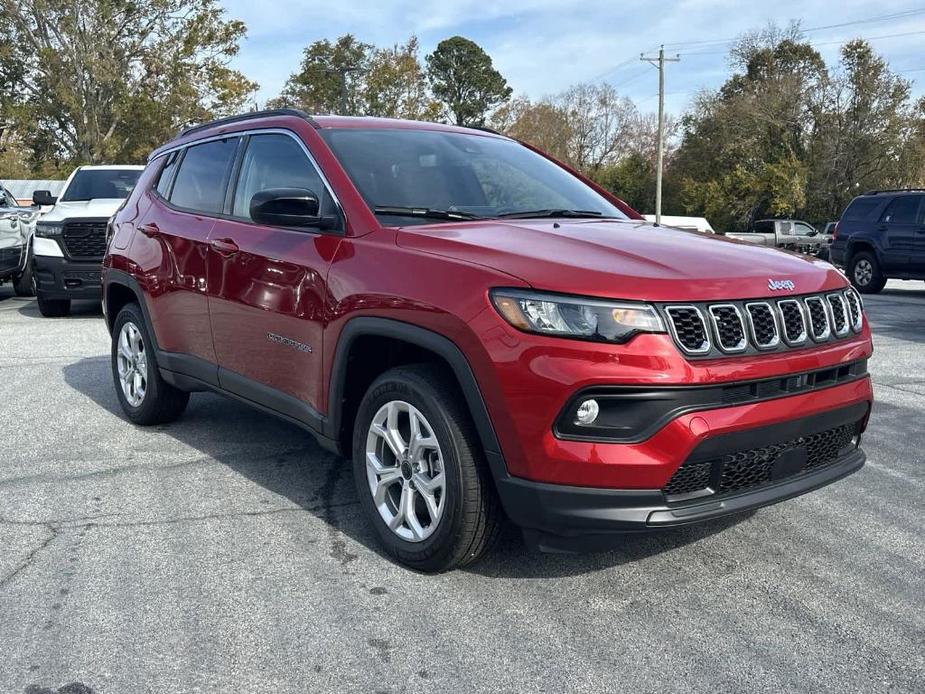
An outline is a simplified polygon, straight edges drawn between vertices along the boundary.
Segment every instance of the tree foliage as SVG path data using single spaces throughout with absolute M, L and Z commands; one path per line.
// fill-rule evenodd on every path
M 512 91 L 503 76 L 494 68 L 491 58 L 477 43 L 460 36 L 454 36 L 440 42 L 434 51 L 426 57 L 427 73 L 434 96 L 444 104 L 448 114 L 455 124 L 465 126 L 483 126 L 490 112 L 510 98 Z
M 142 3 L 129 0 L 0 0 L 0 111 L 6 124 L 31 151 L 34 169 L 48 168 L 53 161 L 62 167 L 80 163 L 142 160 L 152 148 L 170 138 L 182 124 L 239 111 L 256 85 L 228 66 L 228 59 L 235 54 L 246 29 L 241 22 L 226 20 L 216 0 L 148 0 Z

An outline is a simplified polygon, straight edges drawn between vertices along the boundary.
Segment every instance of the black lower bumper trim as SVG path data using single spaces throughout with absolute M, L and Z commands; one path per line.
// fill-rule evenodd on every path
M 43 256 L 34 256 L 34 273 L 37 291 L 43 298 L 55 300 L 68 299 L 100 300 L 102 295 L 101 288 L 101 262 L 77 262 L 62 258 Z

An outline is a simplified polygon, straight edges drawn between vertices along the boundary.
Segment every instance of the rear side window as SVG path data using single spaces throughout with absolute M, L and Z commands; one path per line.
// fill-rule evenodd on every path
M 870 197 L 858 197 L 851 202 L 845 211 L 842 218 L 846 221 L 861 221 L 868 220 L 873 212 L 880 206 L 882 199 Z
M 301 147 L 292 137 L 282 134 L 253 135 L 249 140 L 242 162 L 234 198 L 233 213 L 235 217 L 249 219 L 250 200 L 259 192 L 276 188 L 294 188 L 307 189 L 315 194 L 319 201 L 319 209 L 326 210 L 326 191 L 322 179 Z
M 766 221 L 759 221 L 754 224 L 754 231 L 758 233 L 774 233 L 774 222 L 765 220 Z
M 903 195 L 895 198 L 887 207 L 881 220 L 886 223 L 901 224 L 913 224 L 917 223 L 919 218 L 918 211 L 920 206 L 921 196 L 907 195 Z
M 167 160 L 160 173 L 156 189 L 159 195 L 165 199 L 169 199 L 169 189 L 179 158 L 179 150 L 168 155 Z
M 225 183 L 237 149 L 238 138 L 227 138 L 189 147 L 180 161 L 179 166 L 169 199 L 171 203 L 181 208 L 208 213 L 219 213 L 223 210 L 225 194 Z

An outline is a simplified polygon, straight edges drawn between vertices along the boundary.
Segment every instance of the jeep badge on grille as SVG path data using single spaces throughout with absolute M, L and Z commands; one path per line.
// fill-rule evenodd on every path
M 769 289 L 773 291 L 785 289 L 791 291 L 795 289 L 795 285 L 793 281 L 789 279 L 780 280 L 768 279 L 768 285 Z

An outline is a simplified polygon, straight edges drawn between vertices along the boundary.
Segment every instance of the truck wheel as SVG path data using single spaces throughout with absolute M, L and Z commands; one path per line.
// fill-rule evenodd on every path
M 854 254 L 851 258 L 848 270 L 849 279 L 859 292 L 871 294 L 880 292 L 886 284 L 886 278 L 883 274 L 876 258 L 872 253 L 865 251 Z
M 496 539 L 502 523 L 500 506 L 477 437 L 467 411 L 461 405 L 457 386 L 439 369 L 425 364 L 390 369 L 373 382 L 360 404 L 353 435 L 353 471 L 361 505 L 389 556 L 409 567 L 426 572 L 447 571 L 478 560 Z
M 37 298 L 38 307 L 40 312 L 43 317 L 61 317 L 69 315 L 70 311 L 71 303 L 69 299 L 59 300 L 54 300 L 43 298 L 40 293 Z
M 15 295 L 19 297 L 30 297 L 35 296 L 34 275 L 32 259 L 31 243 L 26 260 L 25 268 L 22 274 L 15 278 L 13 284 Z
M 137 304 L 129 303 L 117 314 L 112 333 L 111 358 L 113 379 L 118 399 L 125 414 L 132 422 L 142 425 L 167 423 L 179 417 L 187 406 L 189 394 L 170 385 L 161 377 L 152 343 L 146 329 L 145 321 Z

